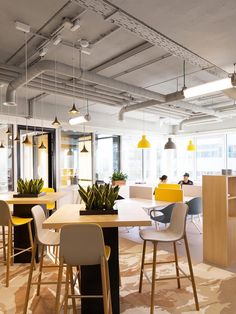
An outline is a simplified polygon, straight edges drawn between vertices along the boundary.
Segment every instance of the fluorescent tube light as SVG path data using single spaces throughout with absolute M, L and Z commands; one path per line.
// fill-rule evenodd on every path
M 81 24 L 79 19 L 75 20 L 71 28 L 69 29 L 73 32 L 77 30 L 81 27 Z
M 73 125 L 85 123 L 91 120 L 91 118 L 89 114 L 85 114 L 87 115 L 75 117 L 70 119 L 69 122 L 70 125 Z
M 30 26 L 24 23 L 17 21 L 15 21 L 15 25 L 16 29 L 25 33 L 29 33 L 30 31 Z
M 57 46 L 62 40 L 61 36 L 59 35 L 54 38 L 53 39 L 53 45 Z
M 47 54 L 48 50 L 48 48 L 47 47 L 43 47 L 43 48 L 39 50 L 39 56 L 43 57 L 44 56 Z
M 185 98 L 189 98 L 203 95 L 219 91 L 226 89 L 232 88 L 233 86 L 231 78 L 226 78 L 224 79 L 223 79 L 211 82 L 193 87 L 189 88 L 183 90 L 184 96 Z

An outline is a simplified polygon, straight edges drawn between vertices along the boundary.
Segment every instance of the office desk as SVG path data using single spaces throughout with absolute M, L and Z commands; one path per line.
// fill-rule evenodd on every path
M 118 227 L 137 226 L 151 226 L 151 221 L 149 217 L 142 208 L 146 200 L 133 201 L 129 199 L 117 201 L 118 215 L 96 215 L 80 216 L 79 210 L 83 208 L 83 205 L 72 204 L 64 205 L 60 208 L 43 223 L 43 228 L 50 229 L 52 228 L 59 229 L 66 224 L 72 224 L 95 223 L 99 224 L 103 229 L 104 238 L 105 244 L 111 246 L 111 255 L 109 261 L 109 268 L 111 287 L 111 291 L 113 314 L 120 314 L 119 291 L 119 252 Z M 99 266 L 83 266 L 81 269 L 81 292 L 84 294 L 101 294 L 101 289 L 99 275 Z M 96 299 L 81 299 L 81 313 L 86 314 L 96 313 L 97 314 L 103 313 L 103 307 L 102 300 Z
M 9 204 L 13 204 L 13 215 L 26 218 L 32 217 L 31 208 L 35 205 L 40 205 L 46 208 L 46 204 L 55 202 L 59 199 L 63 197 L 66 193 L 58 192 L 53 192 L 39 197 L 19 198 L 14 198 L 13 195 L 15 193 L 0 194 L 0 199 L 3 200 Z M 28 229 L 26 225 L 18 226 L 18 227 L 14 228 L 14 246 L 20 248 L 25 248 L 29 247 L 29 242 Z M 19 263 L 29 263 L 31 260 L 31 252 L 25 252 L 21 254 L 14 257 L 14 262 Z M 34 238 L 34 225 L 32 220 L 31 226 L 33 235 Z M 38 262 L 38 254 L 36 254 L 36 259 Z

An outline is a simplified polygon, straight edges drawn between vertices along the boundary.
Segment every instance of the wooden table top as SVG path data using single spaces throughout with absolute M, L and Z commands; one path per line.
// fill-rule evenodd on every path
M 9 204 L 45 204 L 52 203 L 56 201 L 66 195 L 66 193 L 64 192 L 54 192 L 48 193 L 45 195 L 39 197 L 21 198 L 13 198 L 13 194 L 17 193 L 16 192 L 12 193 L 0 194 L 0 200 L 4 200 L 5 201 Z
M 147 200 L 143 200 L 137 199 L 134 200 L 130 199 L 126 199 L 117 201 L 118 215 L 80 215 L 78 211 L 84 209 L 83 205 L 76 204 L 72 204 L 64 205 L 60 208 L 51 216 L 43 223 L 43 229 L 60 229 L 63 225 L 67 224 L 88 223 L 96 223 L 103 227 L 110 227 L 145 226 L 151 226 L 151 221 L 149 217 L 143 209 L 143 205 L 145 204 Z

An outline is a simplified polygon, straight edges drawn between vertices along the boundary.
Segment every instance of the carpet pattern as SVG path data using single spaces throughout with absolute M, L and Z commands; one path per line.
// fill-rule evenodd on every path
M 177 289 L 177 284 L 175 280 L 156 282 L 155 313 L 166 314 L 204 313 L 205 314 L 231 314 L 236 313 L 236 274 L 214 267 L 202 263 L 194 265 L 194 270 L 200 306 L 200 312 L 195 311 L 195 307 L 191 284 L 187 279 L 181 281 L 182 284 L 181 289 Z M 138 291 L 140 262 L 142 249 L 142 245 L 124 238 L 120 238 L 120 257 L 121 279 L 122 286 L 120 290 L 121 302 L 121 314 L 145 314 L 149 313 L 150 296 L 150 285 L 144 276 L 143 291 L 140 295 Z M 0 313 L 5 314 L 22 313 L 26 289 L 26 285 L 28 276 L 28 269 L 23 265 L 16 264 L 11 269 L 11 274 L 14 274 L 14 278 L 10 282 L 10 289 L 4 286 L 5 279 L 4 272 L 4 267 L 0 265 Z M 49 286 L 42 286 L 39 298 L 35 294 L 34 286 L 31 291 L 31 296 L 28 313 L 43 314 L 49 314 L 53 313 L 55 298 L 55 287 L 51 285 Z M 158 274 L 165 276 L 175 274 L 175 270 L 172 264 L 166 264 L 158 266 Z M 167 260 L 172 257 L 165 251 L 162 250 L 158 252 L 158 260 Z M 43 277 L 47 280 L 56 280 L 57 276 L 55 270 L 52 270 Z M 188 273 L 187 263 L 184 258 L 180 258 L 180 266 Z M 147 259 L 151 257 L 151 248 L 148 247 Z

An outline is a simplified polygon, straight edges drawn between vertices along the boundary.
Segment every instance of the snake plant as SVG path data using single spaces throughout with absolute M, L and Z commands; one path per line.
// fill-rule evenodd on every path
M 99 185 L 96 183 L 91 186 L 88 186 L 85 190 L 80 184 L 79 187 L 79 191 L 78 189 L 79 194 L 84 202 L 86 206 L 86 210 L 113 210 L 115 203 L 117 199 L 119 190 L 119 186 L 117 186 L 113 187 L 112 185 L 108 184 L 103 185 Z
M 41 177 L 40 179 L 36 179 L 26 180 L 28 179 L 22 180 L 24 179 L 19 179 L 17 182 L 17 192 L 19 192 L 19 194 L 29 194 L 36 195 L 40 193 L 43 187 L 44 183 L 43 179 Z

